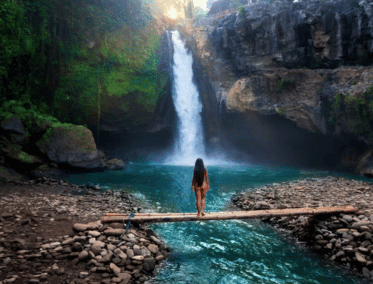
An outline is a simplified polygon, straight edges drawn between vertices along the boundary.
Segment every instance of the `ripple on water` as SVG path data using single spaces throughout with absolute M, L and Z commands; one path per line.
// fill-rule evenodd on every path
M 172 247 L 173 253 L 164 263 L 152 283 L 196 283 L 200 284 L 231 283 L 260 283 L 343 284 L 363 283 L 363 281 L 321 260 L 314 254 L 300 248 L 290 241 L 282 234 L 268 225 L 257 220 L 247 222 L 236 220 L 234 221 L 218 221 L 157 224 L 151 226 Z M 195 212 L 195 197 L 190 188 L 193 167 L 161 165 L 132 164 L 126 171 L 77 176 L 71 177 L 70 182 L 83 184 L 91 182 L 120 189 L 124 188 L 131 193 L 138 193 L 155 208 L 159 208 L 159 212 Z M 262 167 L 249 165 L 241 166 L 214 166 L 208 167 L 211 187 L 207 194 L 207 211 L 213 212 L 223 210 L 231 195 L 241 190 L 268 183 L 286 181 L 303 178 L 324 176 L 324 172 L 301 171 L 296 169 Z

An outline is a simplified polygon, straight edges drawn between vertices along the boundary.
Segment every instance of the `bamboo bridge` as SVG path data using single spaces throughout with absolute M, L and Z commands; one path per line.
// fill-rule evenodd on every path
M 352 206 L 335 206 L 333 207 L 303 208 L 294 208 L 282 209 L 266 210 L 244 211 L 213 212 L 206 212 L 204 216 L 198 217 L 196 213 L 137 213 L 129 220 L 133 223 L 149 223 L 172 222 L 195 221 L 220 220 L 241 219 L 267 218 L 292 216 L 307 215 L 333 214 L 340 213 L 354 213 L 359 211 Z M 121 222 L 130 218 L 130 214 L 106 213 L 102 220 L 103 223 L 116 222 Z

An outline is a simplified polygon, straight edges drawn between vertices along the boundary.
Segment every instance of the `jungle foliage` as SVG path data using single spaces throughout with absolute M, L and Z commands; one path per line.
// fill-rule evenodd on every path
M 10 101 L 16 101 L 20 104 L 24 103 L 37 108 L 38 112 L 56 116 L 59 120 L 78 124 L 99 122 L 102 108 L 105 104 L 106 99 L 115 96 L 123 97 L 121 108 L 131 115 L 135 110 L 129 107 L 135 103 L 149 114 L 153 113 L 157 101 L 168 79 L 167 75 L 157 72 L 159 61 L 157 51 L 160 45 L 161 35 L 152 13 L 150 0 L 82 0 L 78 1 L 68 0 L 3 0 L 0 6 L 0 105 Z

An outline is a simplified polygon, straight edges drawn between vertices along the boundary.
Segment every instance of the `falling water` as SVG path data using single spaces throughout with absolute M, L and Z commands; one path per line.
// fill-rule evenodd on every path
M 173 98 L 178 118 L 178 133 L 174 150 L 171 156 L 167 161 L 168 163 L 190 165 L 194 163 L 195 159 L 199 157 L 204 157 L 205 150 L 204 146 L 203 131 L 201 118 L 202 106 L 197 88 L 193 82 L 192 55 L 188 53 L 184 43 L 181 39 L 178 31 L 172 31 L 172 40 L 174 48 L 174 62 L 173 71 L 174 75 Z

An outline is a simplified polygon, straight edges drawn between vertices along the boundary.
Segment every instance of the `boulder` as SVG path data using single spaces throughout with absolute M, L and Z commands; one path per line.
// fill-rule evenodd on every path
M 27 140 L 28 136 L 26 131 L 25 130 L 21 121 L 15 116 L 12 117 L 4 120 L 0 122 L 0 128 L 7 133 L 9 137 L 11 142 L 15 144 L 23 144 L 28 141 Z
M 114 159 L 106 161 L 106 166 L 108 170 L 123 170 L 125 168 L 125 164 L 123 160 L 117 159 Z
M 102 152 L 98 151 L 91 131 L 83 126 L 68 124 L 60 124 L 51 128 L 50 128 L 36 144 L 39 150 L 49 158 L 53 162 L 59 164 L 65 164 L 71 167 L 92 170 L 96 170 L 98 169 L 103 170 L 105 167 L 104 156 Z

